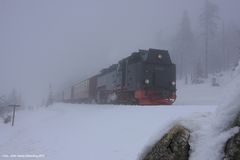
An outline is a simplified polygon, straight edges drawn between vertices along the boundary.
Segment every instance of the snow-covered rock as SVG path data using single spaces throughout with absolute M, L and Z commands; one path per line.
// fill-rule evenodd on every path
M 146 153 L 142 159 L 145 160 L 188 160 L 189 156 L 189 152 L 190 146 L 188 141 L 190 136 L 190 134 L 189 130 L 184 127 L 180 125 L 176 125 L 167 132 L 152 148 L 147 148 L 149 149 L 145 151 Z
M 234 135 L 234 136 L 229 139 L 225 147 L 225 160 L 239 160 L 240 158 L 240 132 L 238 132 L 238 133 Z M 233 124 L 233 127 L 236 126 L 240 127 L 240 113 L 239 113 Z

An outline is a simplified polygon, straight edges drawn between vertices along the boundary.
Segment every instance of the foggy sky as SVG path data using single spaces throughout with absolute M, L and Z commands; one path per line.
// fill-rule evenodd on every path
M 0 0 L 0 95 L 10 92 L 14 88 L 20 91 L 28 104 L 35 104 L 40 102 L 48 93 L 48 85 L 51 83 L 54 89 L 70 81 L 86 78 L 96 73 L 101 69 L 115 63 L 122 58 L 139 49 L 158 48 L 169 49 L 169 45 L 166 38 L 170 35 L 174 35 L 179 26 L 183 11 L 187 10 L 191 19 L 193 30 L 199 30 L 199 16 L 205 0 L 117 0 L 23 0 Z M 239 25 L 239 20 L 240 0 L 213 0 L 214 3 L 218 5 L 221 19 L 227 24 L 232 23 Z

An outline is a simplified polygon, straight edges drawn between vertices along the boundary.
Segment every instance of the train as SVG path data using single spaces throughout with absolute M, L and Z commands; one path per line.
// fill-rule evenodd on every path
M 151 49 L 146 50 L 140 50 L 121 60 L 119 62 L 101 70 L 98 74 L 79 82 L 69 86 L 64 89 L 61 96 L 60 101 L 68 103 L 86 103 L 109 104 L 125 104 L 148 105 L 169 105 L 173 104 L 176 99 L 176 65 L 172 62 L 168 50 Z

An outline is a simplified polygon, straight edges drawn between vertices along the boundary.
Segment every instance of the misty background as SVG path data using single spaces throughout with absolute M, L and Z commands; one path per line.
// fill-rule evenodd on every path
M 0 0 L 0 95 L 6 95 L 11 94 L 14 89 L 20 94 L 26 105 L 40 105 L 43 100 L 47 98 L 49 91 L 49 84 L 55 90 L 73 82 L 87 78 L 99 72 L 102 68 L 107 67 L 121 59 L 140 49 L 156 48 L 169 50 L 172 59 L 177 65 L 177 78 L 182 79 L 187 75 L 192 75 L 196 72 L 202 72 L 206 71 L 206 38 L 208 46 L 208 73 L 220 72 L 233 68 L 239 58 L 240 48 L 240 23 L 239 18 L 240 0 L 213 0 L 209 1 L 201 0 L 196 1 L 190 0 L 121 0 L 117 1 L 111 0 L 26 0 Z M 208 3 L 215 8 L 207 13 L 210 17 L 210 31 L 206 32 L 206 25 L 203 18 L 206 13 L 206 4 Z

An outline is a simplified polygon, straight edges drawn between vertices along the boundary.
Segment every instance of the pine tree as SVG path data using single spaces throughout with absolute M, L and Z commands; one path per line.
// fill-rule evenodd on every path
M 49 88 L 49 93 L 47 102 L 46 106 L 48 107 L 49 105 L 53 104 L 53 100 L 52 87 L 50 83 Z
M 194 59 L 195 55 L 193 55 L 194 46 L 194 35 L 192 31 L 190 22 L 189 17 L 187 11 L 184 11 L 182 19 L 180 25 L 179 29 L 175 37 L 175 40 L 174 49 L 178 56 L 178 62 L 179 74 L 180 80 L 183 76 L 187 77 L 187 74 L 192 73 L 191 67 L 193 64 L 195 60 Z
M 201 15 L 200 16 L 200 21 L 201 25 L 203 28 L 204 32 L 203 32 L 205 44 L 205 76 L 207 79 L 209 70 L 208 71 L 209 63 L 209 41 L 210 39 L 214 34 L 217 28 L 217 24 L 218 14 L 217 16 L 218 11 L 218 7 L 213 3 L 208 0 L 206 0 L 205 3 L 203 11 Z

